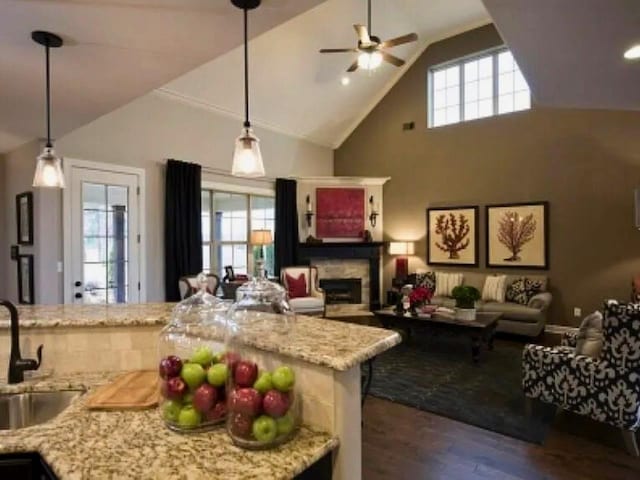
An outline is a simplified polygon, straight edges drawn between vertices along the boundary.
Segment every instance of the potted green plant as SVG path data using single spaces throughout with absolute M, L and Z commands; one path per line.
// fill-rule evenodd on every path
M 476 319 L 476 311 L 475 304 L 481 297 L 479 290 L 473 286 L 465 285 L 461 285 L 454 288 L 452 292 L 452 296 L 456 302 L 456 319 L 468 321 L 472 321 Z

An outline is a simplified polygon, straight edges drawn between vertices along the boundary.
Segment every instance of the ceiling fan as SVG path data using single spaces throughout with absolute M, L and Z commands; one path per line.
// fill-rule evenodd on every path
M 343 48 L 321 49 L 319 53 L 359 53 L 358 57 L 347 70 L 347 72 L 352 72 L 360 68 L 368 70 L 372 70 L 380 66 L 383 60 L 397 67 L 404 65 L 405 61 L 387 52 L 386 49 L 411 42 L 416 41 L 418 37 L 416 33 L 411 33 L 404 35 L 385 41 L 381 41 L 379 37 L 370 34 L 371 30 L 371 0 L 368 0 L 368 26 L 355 24 L 354 27 L 358 36 L 358 41 L 357 48 Z

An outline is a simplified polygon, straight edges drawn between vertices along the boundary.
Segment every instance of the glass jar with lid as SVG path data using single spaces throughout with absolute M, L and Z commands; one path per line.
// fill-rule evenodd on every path
M 227 384 L 227 431 L 235 445 L 248 449 L 267 449 L 286 442 L 296 434 L 300 423 L 300 395 L 296 382 L 296 373 L 293 365 L 276 352 L 277 346 L 286 344 L 288 337 L 295 325 L 295 316 L 288 303 L 286 291 L 279 285 L 269 281 L 262 274 L 238 289 L 237 302 L 232 305 L 228 312 L 227 345 L 227 359 L 230 369 Z
M 224 356 L 226 325 L 226 313 L 229 305 L 207 292 L 207 277 L 202 273 L 197 276 L 198 292 L 177 304 L 173 310 L 170 323 L 162 329 L 159 340 L 160 412 L 166 426 L 175 431 L 190 432 L 206 430 L 224 422 L 226 415 L 226 386 L 228 371 Z

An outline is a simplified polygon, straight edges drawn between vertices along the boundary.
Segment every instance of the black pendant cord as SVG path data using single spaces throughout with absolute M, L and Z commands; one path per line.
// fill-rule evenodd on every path
M 50 109 L 50 50 L 49 41 L 47 41 L 45 46 L 46 58 L 46 105 L 47 127 L 47 140 L 46 147 L 52 148 L 51 135 L 50 124 L 51 126 Z
M 248 62 L 248 12 L 247 8 L 243 8 L 244 16 L 244 71 L 245 93 L 245 116 L 244 127 L 248 129 L 251 126 L 249 120 L 249 85 Z
M 368 24 L 367 26 L 369 35 L 373 34 L 372 33 L 371 26 L 371 0 L 368 0 Z

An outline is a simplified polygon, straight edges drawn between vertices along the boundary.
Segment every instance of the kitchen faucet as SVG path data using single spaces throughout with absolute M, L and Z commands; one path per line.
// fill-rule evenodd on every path
M 42 359 L 42 353 L 43 345 L 40 345 L 37 350 L 37 361 L 33 359 L 24 359 L 21 357 L 19 340 L 19 323 L 18 312 L 15 306 L 10 302 L 6 300 L 0 300 L 0 304 L 8 309 L 10 313 L 11 329 L 11 347 L 8 371 L 8 383 L 12 384 L 24 381 L 24 371 L 31 370 L 36 370 L 40 367 Z

